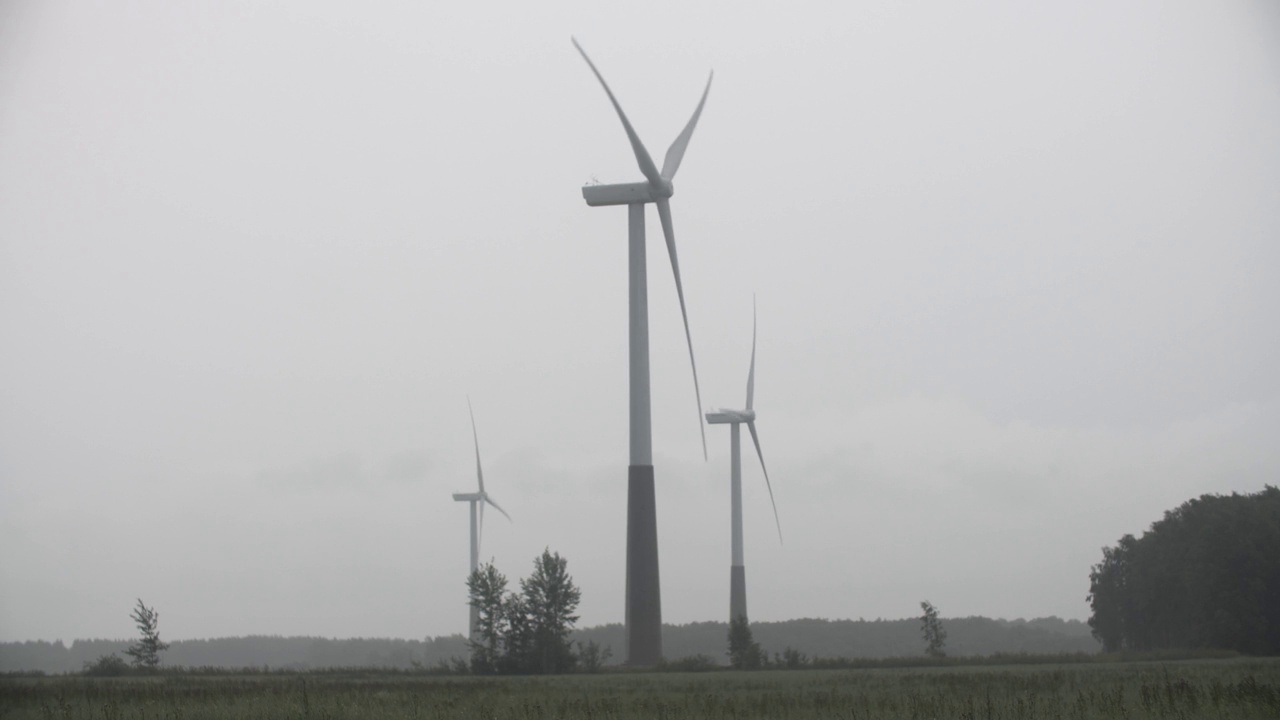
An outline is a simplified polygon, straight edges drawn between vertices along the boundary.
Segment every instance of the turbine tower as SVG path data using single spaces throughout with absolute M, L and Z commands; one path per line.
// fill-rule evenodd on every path
M 696 368 L 676 249 L 669 200 L 673 193 L 672 181 L 681 162 L 709 92 L 711 77 L 690 120 L 668 150 L 660 173 L 604 79 L 575 38 L 573 43 L 604 89 L 624 128 L 645 182 L 584 186 L 582 195 L 589 206 L 627 205 L 628 209 L 629 247 L 629 342 L 630 459 L 628 470 L 625 636 L 625 663 L 642 666 L 657 664 L 662 659 L 661 632 L 661 609 L 651 428 L 647 288 L 644 215 L 647 202 L 656 204 L 675 280 L 694 379 L 695 395 L 705 460 L 706 442 Z
M 706 414 L 706 421 L 711 424 L 729 424 L 731 433 L 731 527 L 730 620 L 747 617 L 743 537 L 740 440 L 740 425 L 746 424 L 756 449 L 769 492 L 780 542 L 782 538 L 776 506 L 764 461 L 755 424 L 756 414 L 753 407 L 756 336 L 755 307 L 753 299 L 753 332 L 752 353 L 747 385 L 745 410 L 718 409 Z
M 453 500 L 470 503 L 470 561 L 468 578 L 479 568 L 479 545 L 483 522 L 484 506 L 487 502 L 510 520 L 510 516 L 499 506 L 485 490 L 473 410 L 468 398 L 475 447 L 478 487 L 478 492 L 470 493 L 453 493 Z M 472 605 L 469 616 L 469 639 L 475 640 L 478 617 L 477 609 Z

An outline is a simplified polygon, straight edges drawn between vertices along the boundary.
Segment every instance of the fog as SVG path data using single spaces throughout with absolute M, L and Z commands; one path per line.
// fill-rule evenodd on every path
M 705 409 L 743 405 L 755 294 L 760 315 L 754 409 L 786 543 L 779 543 L 758 462 L 743 458 L 748 598 L 752 619 L 908 617 L 928 598 L 947 616 L 1087 618 L 1088 570 L 1102 548 L 1200 493 L 1255 492 L 1280 476 L 1280 6 L 1268 1 L 1081 3 L 1049 7 L 1010 2 L 802 3 L 781 7 L 664 1 L 627 11 L 586 2 L 358 5 L 323 1 L 99 4 L 14 0 L 0 5 L 0 640 L 130 637 L 136 597 L 159 609 L 163 636 L 176 639 L 251 634 L 418 637 L 465 632 L 468 510 L 449 496 L 476 487 L 468 397 L 474 406 L 487 488 L 515 520 L 487 513 L 481 555 L 515 579 L 546 546 L 564 555 L 583 594 L 580 625 L 622 621 L 627 447 L 626 211 L 585 206 L 581 185 L 641 180 L 620 122 L 569 36 L 589 51 L 653 156 L 660 157 L 691 114 L 710 69 L 716 78 L 677 179 L 671 206 Z M 683 328 L 655 212 L 648 211 L 654 453 L 665 622 L 725 619 L 729 566 L 728 430 L 709 425 L 704 463 Z

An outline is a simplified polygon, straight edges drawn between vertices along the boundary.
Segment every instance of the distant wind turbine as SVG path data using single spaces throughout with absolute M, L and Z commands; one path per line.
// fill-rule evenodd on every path
M 756 343 L 756 324 L 755 307 L 753 298 L 753 335 L 751 361 L 747 383 L 745 410 L 718 409 L 706 414 L 708 424 L 729 424 L 731 428 L 731 565 L 730 620 L 747 617 L 743 537 L 740 440 L 740 425 L 746 424 L 756 449 L 769 492 L 780 542 L 782 537 L 776 506 L 764 461 L 755 424 L 756 413 L 753 408 Z
M 474 437 L 478 486 L 478 493 L 453 493 L 453 500 L 470 503 L 470 569 L 468 577 L 479 568 L 479 548 L 483 522 L 484 506 L 487 502 L 510 520 L 509 514 L 499 506 L 485 490 L 474 415 L 469 398 L 468 403 Z M 478 619 L 478 613 L 476 607 L 471 607 L 468 638 L 475 641 Z
M 645 181 L 636 183 L 587 185 L 581 189 L 588 206 L 628 205 L 629 239 L 630 461 L 628 471 L 627 551 L 626 559 L 625 662 L 630 665 L 654 665 L 662 659 L 661 610 L 650 409 L 649 351 L 644 204 L 656 204 L 675 280 L 693 372 L 699 427 L 706 459 L 706 438 L 701 416 L 702 407 L 674 235 L 669 200 L 673 193 L 673 180 L 703 108 L 711 82 L 711 77 L 690 120 L 668 150 L 660 173 L 604 79 L 575 38 L 573 43 L 604 89 L 623 126 Z

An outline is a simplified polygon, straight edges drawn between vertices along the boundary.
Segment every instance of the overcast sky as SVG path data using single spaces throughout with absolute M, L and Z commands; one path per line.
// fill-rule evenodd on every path
M 172 639 L 252 634 L 417 637 L 465 632 L 468 511 L 449 494 L 475 489 L 467 395 L 474 405 L 488 488 L 515 521 L 488 514 L 481 553 L 514 580 L 546 546 L 564 555 L 583 594 L 582 625 L 622 621 L 627 444 L 626 210 L 585 206 L 581 185 L 641 179 L 619 120 L 569 38 L 575 34 L 606 77 L 653 156 L 660 158 L 693 111 L 710 69 L 716 79 L 675 186 L 675 227 L 705 408 L 743 406 L 754 292 L 758 299 L 757 421 L 785 536 L 779 544 L 759 464 L 744 457 L 747 591 L 752 619 L 913 617 L 927 598 L 947 616 L 1087 618 L 1088 572 L 1102 548 L 1200 493 L 1254 492 L 1280 480 L 1280 6 L 1270 0 L 1082 2 L 650 3 L 623 10 L 601 2 L 88 2 L 12 0 L 0 4 L 0 640 L 131 637 L 135 597 L 160 610 L 162 635 Z M 684 335 L 655 212 L 648 211 L 654 443 L 665 622 L 725 620 L 729 577 L 728 429 L 709 425 L 703 462 Z

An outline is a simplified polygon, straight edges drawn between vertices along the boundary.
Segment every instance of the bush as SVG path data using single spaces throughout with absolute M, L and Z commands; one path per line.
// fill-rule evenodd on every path
M 130 673 L 130 667 L 126 661 L 113 653 L 100 656 L 96 661 L 85 661 L 82 673 L 89 676 L 112 677 L 122 676 Z
M 792 669 L 800 669 L 809 665 L 809 658 L 803 653 L 788 646 L 784 650 L 780 657 L 775 653 L 774 665 L 779 668 Z
M 599 673 L 612 655 L 611 647 L 607 646 L 601 647 L 596 641 L 589 641 L 585 644 L 580 641 L 576 643 L 578 647 L 578 668 L 584 673 Z
M 709 656 L 700 653 L 695 655 L 684 657 L 673 661 L 661 660 L 655 669 L 661 672 L 702 672 L 720 670 L 724 668 Z

